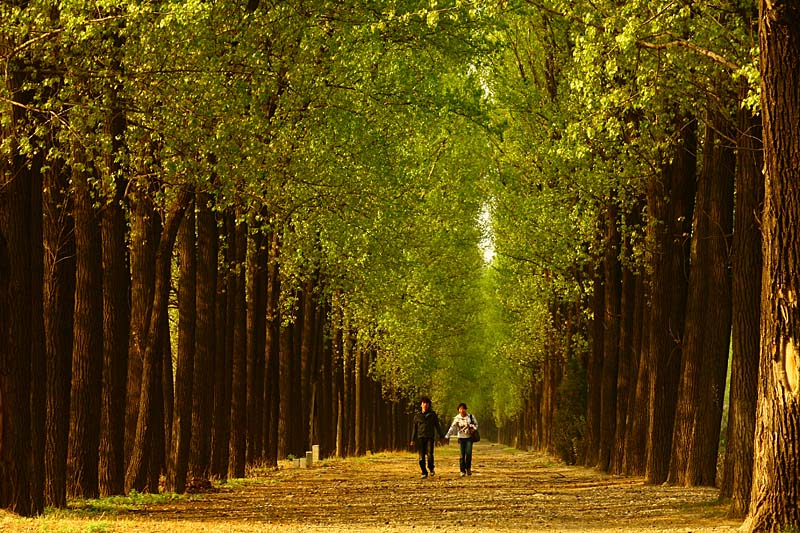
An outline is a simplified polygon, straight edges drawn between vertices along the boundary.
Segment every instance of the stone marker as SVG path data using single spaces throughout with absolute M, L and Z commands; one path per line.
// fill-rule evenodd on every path
M 312 457 L 314 462 L 318 462 L 320 459 L 320 446 L 318 445 L 312 445 Z
M 306 451 L 305 456 L 306 465 L 307 467 L 311 467 L 313 465 L 314 461 L 313 456 L 313 452 L 311 451 Z

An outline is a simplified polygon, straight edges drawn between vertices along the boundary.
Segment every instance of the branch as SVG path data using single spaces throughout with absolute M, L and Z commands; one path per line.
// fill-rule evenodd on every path
M 709 58 L 732 71 L 737 71 L 741 68 L 734 63 L 726 59 L 717 53 L 698 46 L 692 42 L 682 39 L 677 39 L 672 41 L 663 43 L 651 43 L 643 41 L 637 41 L 637 46 L 644 48 L 654 49 L 658 50 L 675 47 L 685 47 L 699 54 Z

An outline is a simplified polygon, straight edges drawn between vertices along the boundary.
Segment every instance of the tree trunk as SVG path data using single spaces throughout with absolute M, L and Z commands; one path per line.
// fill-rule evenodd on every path
M 102 180 L 104 205 L 101 214 L 103 278 L 103 319 L 104 323 L 103 352 L 103 390 L 100 447 L 99 483 L 101 495 L 115 495 L 124 493 L 125 463 L 125 426 L 116 420 L 120 413 L 125 413 L 130 326 L 130 274 L 128 256 L 126 215 L 123 204 L 128 182 L 123 176 L 123 168 L 119 161 L 125 148 L 123 136 L 127 126 L 127 122 L 120 91 L 121 87 L 114 78 L 123 74 L 122 60 L 124 40 L 116 28 L 104 34 L 112 51 L 109 60 L 111 86 L 104 87 L 105 97 L 109 106 L 104 127 L 110 144 L 104 155 L 105 165 L 108 175 Z M 111 16 L 120 16 L 121 8 L 113 8 L 107 13 Z
M 32 329 L 30 307 L 32 296 L 31 250 L 33 234 L 31 219 L 32 193 L 32 181 L 24 159 L 18 152 L 15 136 L 17 132 L 8 130 L 4 122 L 0 129 L 2 142 L 9 141 L 12 154 L 0 160 L 0 303 L 0 336 L 4 340 L 0 344 L 0 507 L 24 516 L 35 513 L 31 500 L 31 416 L 30 405 L 31 383 Z M 11 77 L 7 78 L 8 88 L 13 96 L 22 82 L 20 72 L 12 65 Z M 12 126 L 18 126 L 24 119 L 20 106 L 14 106 L 6 110 L 13 121 Z
M 265 392 L 265 440 L 265 454 L 268 464 L 276 467 L 278 456 L 278 427 L 280 396 L 280 312 L 279 308 L 280 286 L 279 269 L 280 241 L 278 232 L 273 232 L 269 238 L 269 251 L 267 277 L 267 296 L 266 319 L 267 328 L 266 351 Z
M 643 476 L 646 470 L 647 452 L 647 435 L 649 423 L 649 334 L 650 328 L 649 323 L 650 315 L 646 287 L 645 274 L 638 274 L 636 281 L 636 297 L 634 315 L 634 338 L 632 342 L 634 353 L 631 374 L 634 380 L 632 384 L 626 419 L 629 427 L 626 431 L 625 439 L 624 464 L 623 471 L 625 475 Z
M 73 174 L 76 253 L 76 272 L 75 325 L 72 370 L 70 428 L 68 452 L 68 476 L 67 495 L 74 498 L 95 498 L 99 497 L 98 473 L 101 404 L 98 400 L 102 396 L 103 336 L 103 298 L 101 244 L 99 217 L 95 210 L 86 171 L 76 170 Z
M 235 261 L 235 284 L 233 318 L 233 336 L 234 340 L 232 362 L 231 417 L 231 434 L 229 467 L 230 475 L 236 478 L 243 478 L 245 474 L 245 469 L 247 438 L 247 362 L 248 358 L 247 335 L 246 272 L 247 256 L 247 226 L 244 222 L 237 224 L 235 236 L 236 240 Z
M 160 316 L 161 342 L 156 349 L 155 359 L 157 367 L 153 371 L 158 380 L 153 386 L 153 397 L 151 403 L 153 407 L 151 413 L 153 427 L 151 452 L 147 469 L 147 492 L 157 494 L 160 489 L 160 478 L 162 473 L 166 473 L 166 459 L 169 455 L 168 445 L 172 437 L 167 435 L 171 428 L 171 416 L 173 399 L 172 388 L 172 370 L 171 345 L 169 326 L 169 315 L 167 311 Z M 169 282 L 171 291 L 171 274 Z
M 178 289 L 179 320 L 178 329 L 178 357 L 175 384 L 175 404 L 172 428 L 172 454 L 170 459 L 166 486 L 168 490 L 177 493 L 183 493 L 186 487 L 192 427 L 192 419 L 194 366 L 196 357 L 197 293 L 197 269 L 195 219 L 194 210 L 189 210 L 185 215 L 178 234 L 178 242 L 180 266 L 180 275 Z
M 601 425 L 601 415 L 600 408 L 602 404 L 601 400 L 602 368 L 603 362 L 605 293 L 603 285 L 603 277 L 598 267 L 594 280 L 594 287 L 591 303 L 593 315 L 589 355 L 587 365 L 587 382 L 588 390 L 586 424 L 584 460 L 584 465 L 592 467 L 597 465 L 599 458 L 599 452 Z
M 127 231 L 124 210 L 120 204 L 125 186 L 121 182 L 115 194 L 102 210 L 103 306 L 104 335 L 103 340 L 103 372 L 104 380 L 100 449 L 100 494 L 105 495 L 123 494 L 124 490 L 125 462 L 124 448 L 125 426 L 117 421 L 118 414 L 125 412 L 130 320 L 130 303 L 129 299 L 130 281 L 127 253 Z
M 52 161 L 49 170 L 44 173 L 44 258 L 45 262 L 44 287 L 44 311 L 47 363 L 45 470 L 46 477 L 45 492 L 46 504 L 57 508 L 66 508 L 66 483 L 69 424 L 75 285 L 75 247 L 71 197 L 68 193 L 69 176 L 64 171 L 63 160 Z
M 285 459 L 292 451 L 292 426 L 293 422 L 292 418 L 294 411 L 292 404 L 292 385 L 293 381 L 292 368 L 292 342 L 291 338 L 292 328 L 288 325 L 282 324 L 280 328 L 279 341 L 279 402 L 278 425 L 278 459 Z
M 729 236 L 732 230 L 734 161 L 733 151 L 724 140 L 733 136 L 728 118 L 717 111 L 709 111 L 704 147 L 703 167 L 698 183 L 695 215 L 692 236 L 690 285 L 682 347 L 681 375 L 672 441 L 672 455 L 669 478 L 670 483 L 688 486 L 715 486 L 718 445 L 730 340 L 730 282 L 728 264 Z
M 682 337 L 689 271 L 688 248 L 694 201 L 694 186 L 696 179 L 696 123 L 692 120 L 678 116 L 675 130 L 678 134 L 674 160 L 664 168 L 660 181 L 656 175 L 651 180 L 648 195 L 648 212 L 652 218 L 649 223 L 650 245 L 655 251 L 650 259 L 652 272 L 651 283 L 651 307 L 649 353 L 649 424 L 648 428 L 646 482 L 658 485 L 667 480 L 678 385 L 680 373 L 681 351 L 679 341 Z
M 165 333 L 163 325 L 167 311 L 170 283 L 170 272 L 172 252 L 178 229 L 185 210 L 190 202 L 189 190 L 182 190 L 167 216 L 159 242 L 155 260 L 155 285 L 147 334 L 143 357 L 141 394 L 139 406 L 136 433 L 131 456 L 126 475 L 126 493 L 133 489 L 142 492 L 145 488 L 155 440 L 153 431 L 163 432 L 163 426 L 157 426 L 153 416 L 154 410 L 159 408 L 155 403 L 159 398 L 161 359 Z
M 633 389 L 636 383 L 636 369 L 638 365 L 636 359 L 639 347 L 634 345 L 634 340 L 640 338 L 634 333 L 640 326 L 640 322 L 635 314 L 637 294 L 637 276 L 631 264 L 626 264 L 622 269 L 620 312 L 618 372 L 617 377 L 616 425 L 610 466 L 609 471 L 614 474 L 624 474 L 624 456 L 627 443 L 627 436 L 631 429 L 628 414 L 630 410 L 630 402 L 634 400 Z M 632 237 L 627 236 L 622 243 L 622 255 L 632 261 L 632 252 L 633 248 Z M 637 213 L 640 209 L 635 209 L 628 217 L 628 223 L 635 228 L 640 227 L 640 219 Z
M 766 177 L 763 222 L 763 262 L 760 374 L 754 451 L 753 484 L 749 512 L 742 528 L 746 531 L 781 531 L 800 528 L 800 430 L 800 350 L 797 340 L 800 336 L 800 314 L 797 309 L 800 284 L 800 119 L 800 1 L 786 0 L 781 2 L 760 2 L 760 26 L 759 33 L 764 153 Z
M 211 460 L 211 418 L 214 399 L 213 371 L 216 354 L 216 335 L 215 335 L 218 259 L 217 222 L 211 209 L 212 199 L 208 193 L 197 193 L 197 252 L 196 291 L 196 344 L 195 363 L 193 368 L 191 442 L 189 470 L 190 476 L 202 479 L 208 479 Z
M 613 198 L 608 200 L 605 224 L 606 230 L 604 268 L 604 319 L 602 377 L 601 385 L 600 436 L 597 468 L 603 471 L 608 471 L 610 465 L 616 429 L 618 372 L 621 304 L 621 274 L 619 261 L 620 237 L 617 224 L 617 211 Z
M 300 427 L 303 431 L 301 446 L 303 450 L 310 449 L 310 443 L 308 439 L 309 415 L 309 409 L 311 396 L 310 385 L 310 379 L 312 352 L 314 342 L 313 329 L 315 315 L 313 294 L 314 288 L 314 279 L 310 277 L 305 283 L 301 292 L 302 302 L 302 317 L 300 355 L 300 410 L 298 418 L 301 423 Z
M 760 295 L 763 263 L 762 259 L 760 226 L 764 195 L 763 164 L 761 140 L 761 119 L 740 105 L 738 119 L 735 223 L 731 253 L 732 275 L 732 350 L 730 395 L 727 431 L 727 441 L 720 493 L 721 498 L 731 498 L 731 516 L 742 518 L 747 513 L 752 482 L 753 454 L 758 379 Z M 747 95 L 747 86 L 742 82 L 740 99 Z
M 354 418 L 353 423 L 354 443 L 353 452 L 356 457 L 365 454 L 364 443 L 365 430 L 363 421 L 364 417 L 364 407 L 363 403 L 364 387 L 362 372 L 362 365 L 363 355 L 361 347 L 356 347 L 353 354 L 354 364 L 353 405 L 354 403 Z
M 264 408 L 265 410 L 264 394 L 266 339 L 266 313 L 268 254 L 263 230 L 259 229 L 251 238 L 251 249 L 248 256 L 247 315 L 247 420 L 248 424 L 247 439 L 247 463 L 252 464 L 263 459 Z
M 225 276 L 224 288 L 225 296 L 219 298 L 218 321 L 217 360 L 215 370 L 216 379 L 215 386 L 214 428 L 212 458 L 212 474 L 223 480 L 227 479 L 230 455 L 232 372 L 234 344 L 234 330 L 236 291 L 237 279 L 234 264 L 236 257 L 236 237 L 235 214 L 229 209 L 223 216 L 226 235 L 224 252 Z
M 45 431 L 46 409 L 46 351 L 45 344 L 43 291 L 44 287 L 43 230 L 43 184 L 42 173 L 45 164 L 43 152 L 39 152 L 32 157 L 30 177 L 31 201 L 30 211 L 31 231 L 30 255 L 31 295 L 29 311 L 31 318 L 31 388 L 30 393 L 31 447 L 31 514 L 43 514 L 45 507 L 44 489 L 45 481 Z
M 134 187 L 134 193 L 131 198 L 132 207 L 131 220 L 130 268 L 131 272 L 131 306 L 129 352 L 126 393 L 125 442 L 126 471 L 129 463 L 136 434 L 141 391 L 144 346 L 147 340 L 151 308 L 153 299 L 155 252 L 156 242 L 160 233 L 160 220 L 152 204 L 150 193 L 141 187 Z

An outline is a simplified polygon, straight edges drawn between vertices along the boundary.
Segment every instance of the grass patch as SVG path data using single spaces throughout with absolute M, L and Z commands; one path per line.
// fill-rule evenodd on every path
M 100 515 L 114 515 L 141 508 L 146 505 L 157 504 L 163 504 L 191 498 L 187 495 L 180 495 L 173 493 L 163 493 L 155 494 L 132 492 L 126 496 L 112 496 L 95 499 L 86 499 L 70 500 L 67 509 L 46 508 L 45 517 L 62 518 L 89 518 Z

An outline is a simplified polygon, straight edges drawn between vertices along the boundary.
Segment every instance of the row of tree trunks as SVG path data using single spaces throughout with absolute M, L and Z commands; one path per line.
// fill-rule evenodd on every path
M 735 137 L 731 120 L 721 111 L 710 111 L 705 131 L 702 173 L 697 174 L 697 122 L 679 115 L 675 124 L 675 154 L 660 174 L 651 179 L 647 198 L 650 220 L 647 230 L 649 275 L 638 273 L 628 261 L 622 270 L 618 258 L 632 250 L 632 243 L 621 241 L 618 229 L 621 222 L 612 201 L 607 204 L 604 223 L 606 252 L 593 284 L 591 343 L 586 368 L 588 396 L 584 437 L 584 464 L 620 474 L 645 475 L 650 483 L 671 482 L 692 485 L 714 485 L 731 321 L 731 292 L 728 251 L 733 217 L 734 150 L 727 140 Z M 535 409 L 549 411 L 547 394 L 534 394 Z M 628 227 L 641 224 L 641 219 L 630 212 L 625 217 Z M 704 387 L 691 387 L 692 383 L 704 383 Z M 711 329 L 704 326 L 710 322 L 718 325 Z M 752 276 L 752 272 L 742 272 L 739 276 Z
M 682 340 L 681 374 L 672 440 L 672 452 L 668 480 L 674 484 L 696 486 L 715 486 L 717 458 L 730 341 L 731 303 L 729 261 L 728 254 L 733 212 L 734 157 L 733 148 L 727 139 L 735 138 L 730 119 L 719 110 L 709 110 L 703 149 L 703 164 L 698 181 L 691 253 L 691 268 L 684 334 Z
M 705 122 L 702 164 L 698 173 L 696 122 L 679 114 L 676 123 L 676 154 L 660 175 L 651 179 L 648 195 L 648 275 L 624 268 L 621 278 L 613 274 L 618 266 L 614 233 L 606 233 L 607 254 L 596 277 L 591 307 L 594 320 L 586 368 L 589 399 L 584 437 L 586 464 L 620 474 L 645 475 L 648 482 L 715 486 L 717 482 L 717 458 L 731 330 L 733 325 L 733 363 L 727 453 L 722 479 L 723 497 L 734 497 L 732 513 L 739 517 L 747 510 L 750 490 L 757 367 L 758 336 L 753 326 L 759 315 L 758 296 L 761 267 L 759 226 L 762 194 L 759 120 L 741 106 L 735 121 L 727 109 L 710 106 Z M 737 98 L 720 88 L 721 102 L 737 102 L 746 95 L 743 87 Z M 630 248 L 623 242 L 623 257 Z M 734 182 L 737 192 L 734 207 Z

